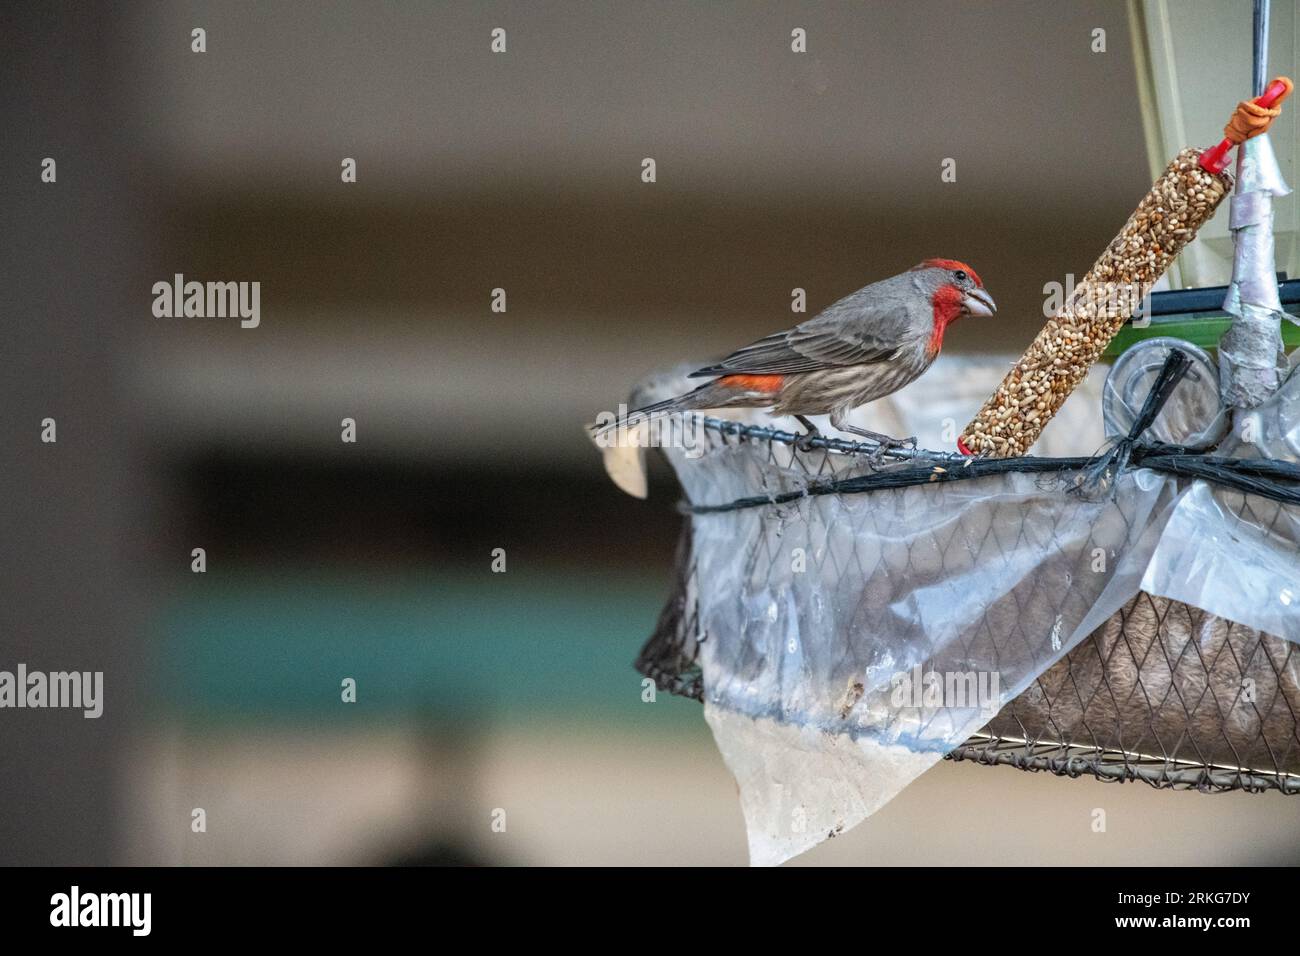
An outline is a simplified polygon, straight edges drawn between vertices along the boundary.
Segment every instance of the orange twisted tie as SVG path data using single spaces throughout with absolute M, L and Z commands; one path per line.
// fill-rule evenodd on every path
M 1285 84 L 1285 91 L 1277 99 L 1274 106 L 1270 108 L 1263 107 L 1250 100 L 1240 102 L 1224 131 L 1224 136 L 1235 145 L 1266 132 L 1274 119 L 1281 114 L 1280 103 L 1290 95 L 1294 86 L 1293 82 L 1287 77 L 1278 77 L 1276 81 Z

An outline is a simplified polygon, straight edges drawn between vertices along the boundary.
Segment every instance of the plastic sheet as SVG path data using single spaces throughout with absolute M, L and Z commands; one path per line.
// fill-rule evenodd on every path
M 1111 494 L 1095 500 L 1068 493 L 1062 477 L 1009 474 L 960 482 L 798 499 L 790 503 L 691 518 L 695 627 L 706 717 L 740 787 L 754 864 L 776 864 L 861 821 L 979 728 L 1145 590 L 1271 634 L 1300 641 L 1299 518 L 1296 508 L 1239 494 L 1225 497 L 1202 483 L 1185 483 L 1142 469 L 1121 473 Z M 706 448 L 667 451 L 691 503 L 708 504 L 799 489 L 814 477 L 849 477 L 867 468 L 862 459 L 710 434 Z M 1300 699 L 1290 659 L 1284 705 Z
M 1294 507 L 1220 488 L 1196 481 L 1177 500 L 1142 580 L 1142 590 L 1201 608 L 1214 615 L 1300 643 L 1300 512 Z
M 1300 462 L 1300 373 L 1294 368 L 1288 368 L 1289 375 L 1275 394 L 1249 412 L 1238 412 L 1239 427 L 1224 446 L 1225 451 L 1243 457 L 1266 457 L 1277 460 Z

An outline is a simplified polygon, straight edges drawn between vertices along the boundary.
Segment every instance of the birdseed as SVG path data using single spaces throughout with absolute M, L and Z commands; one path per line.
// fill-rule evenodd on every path
M 1050 320 L 962 434 L 962 442 L 972 454 L 1007 458 L 1025 454 L 1039 435 L 1180 251 L 1189 243 L 1231 189 L 1232 179 L 1226 172 L 1215 176 L 1198 166 L 1199 149 L 1183 149 L 1155 183 L 1124 226 L 1064 304 Z

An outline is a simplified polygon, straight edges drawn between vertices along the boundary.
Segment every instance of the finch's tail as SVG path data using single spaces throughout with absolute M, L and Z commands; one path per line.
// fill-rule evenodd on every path
M 683 395 L 653 403 L 628 412 L 624 417 L 589 425 L 588 429 L 593 438 L 598 438 L 616 429 L 636 426 L 646 422 L 657 416 L 715 407 L 727 404 L 728 395 L 722 394 L 715 382 L 709 382 Z

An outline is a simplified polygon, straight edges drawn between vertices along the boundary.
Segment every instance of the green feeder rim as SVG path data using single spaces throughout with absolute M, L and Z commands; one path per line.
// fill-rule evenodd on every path
M 1215 350 L 1221 337 L 1231 325 L 1233 319 L 1221 306 L 1227 291 L 1226 286 L 1152 293 L 1150 297 L 1149 322 L 1136 327 L 1131 320 L 1124 325 L 1103 353 L 1104 357 L 1115 358 L 1135 344 L 1146 339 L 1164 336 L 1180 338 L 1205 350 Z M 1284 311 L 1291 315 L 1300 317 L 1300 280 L 1289 280 L 1279 276 L 1279 294 Z M 1289 321 L 1282 321 L 1282 343 L 1286 349 L 1300 347 L 1300 325 Z

